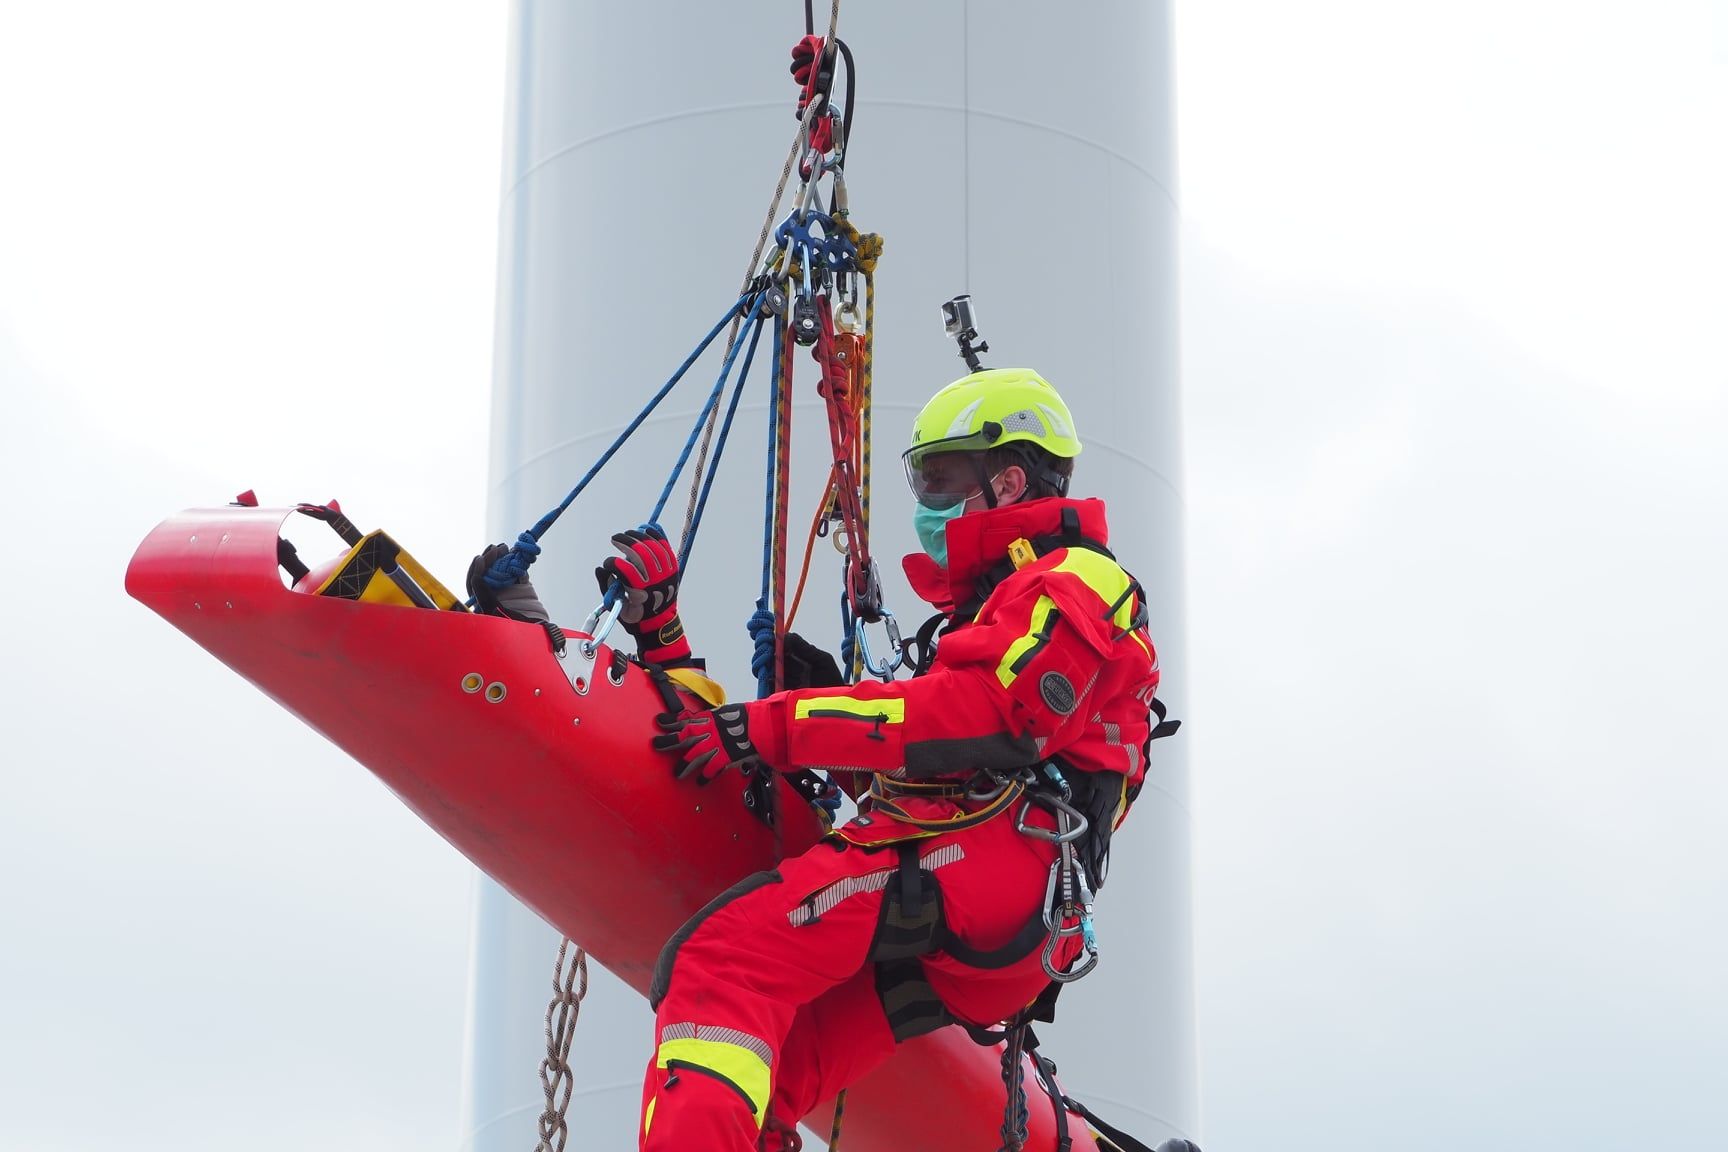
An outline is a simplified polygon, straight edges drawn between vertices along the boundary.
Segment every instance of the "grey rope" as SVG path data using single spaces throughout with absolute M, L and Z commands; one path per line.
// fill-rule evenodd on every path
M 1023 1021 L 1009 1029 L 1001 1060 L 1004 1084 L 1007 1091 L 1003 1121 L 1000 1130 L 1002 1142 L 999 1152 L 1023 1152 L 1028 1135 L 1029 1116 L 1024 1084 L 1022 1062 L 1024 1054 L 1027 1027 Z
M 819 94 L 807 104 L 785 162 L 740 289 L 741 296 L 758 272 L 758 267 L 777 216 L 792 169 L 806 147 L 811 126 L 816 116 L 827 103 L 826 97 Z M 680 538 L 680 553 L 687 552 L 690 532 L 720 407 L 717 403 L 708 413 L 699 447 L 696 464 L 692 472 L 684 525 Z M 825 50 L 834 43 L 840 0 L 832 0 Z M 728 337 L 727 351 L 729 356 L 739 340 L 743 317 L 741 313 L 734 317 Z
M 579 946 L 575 951 L 574 961 L 566 971 L 565 960 L 571 941 L 565 937 L 560 944 L 554 970 L 553 995 L 548 1005 L 545 1020 L 547 1054 L 540 1067 L 540 1076 L 546 1103 L 538 1122 L 539 1136 L 536 1152 L 563 1152 L 568 1134 L 566 1115 L 573 1089 L 573 1080 L 568 1059 L 581 1004 L 588 988 L 587 956 Z

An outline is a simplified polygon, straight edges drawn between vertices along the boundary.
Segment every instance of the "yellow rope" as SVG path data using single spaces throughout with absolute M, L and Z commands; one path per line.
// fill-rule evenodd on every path
M 869 539 L 871 493 L 873 350 L 874 326 L 874 272 L 883 250 L 883 238 L 878 234 L 863 234 L 845 215 L 835 218 L 836 227 L 848 240 L 855 250 L 855 265 L 865 282 L 865 315 L 858 388 L 854 400 L 859 422 L 858 480 L 860 488 L 860 531 Z M 862 652 L 855 652 L 851 673 L 854 681 L 863 674 Z

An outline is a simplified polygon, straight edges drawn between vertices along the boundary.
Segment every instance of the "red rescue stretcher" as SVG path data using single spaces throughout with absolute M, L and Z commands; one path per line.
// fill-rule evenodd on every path
M 281 525 L 296 509 L 232 506 L 186 511 L 163 522 L 141 543 L 126 572 L 126 590 L 366 767 L 465 857 L 644 996 L 661 946 L 682 923 L 725 887 L 775 864 L 775 832 L 745 810 L 738 776 L 701 789 L 675 781 L 670 761 L 648 747 L 663 700 L 642 668 L 573 632 L 560 657 L 542 627 L 467 612 L 387 537 L 374 533 L 367 565 L 352 565 L 365 541 L 289 588 L 279 570 Z M 1004 1091 L 998 1055 L 951 1027 L 909 1042 L 848 1094 L 844 1144 L 852 1152 L 990 1152 L 999 1146 Z M 780 850 L 796 855 L 818 840 L 823 826 L 801 796 L 777 778 Z M 1023 1066 L 1031 1114 L 1026 1150 L 1056 1149 L 1055 1119 L 1028 1063 Z M 1084 1120 L 1068 1118 L 1073 1152 L 1097 1152 Z M 382 596 L 334 586 L 344 579 L 390 581 Z M 817 1133 L 829 1130 L 831 1101 L 805 1120 Z

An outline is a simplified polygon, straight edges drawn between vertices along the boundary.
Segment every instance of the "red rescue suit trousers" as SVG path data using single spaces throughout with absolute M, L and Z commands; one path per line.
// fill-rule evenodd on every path
M 640 1148 L 645 1152 L 750 1152 L 781 1147 L 774 1128 L 794 1126 L 818 1104 L 865 1075 L 892 1054 L 896 1041 L 876 989 L 870 956 L 887 890 L 900 864 L 894 844 L 862 848 L 833 837 L 770 871 L 750 877 L 705 907 L 669 941 L 656 972 L 656 1047 L 645 1080 Z M 916 841 L 921 865 L 937 879 L 949 932 L 970 948 L 985 952 L 1007 946 L 1041 910 L 1055 846 L 1016 832 L 1012 815 L 1005 813 L 976 827 Z M 951 1014 L 973 1024 L 994 1025 L 1019 1012 L 1047 986 L 1038 947 L 1008 967 L 985 970 L 966 966 L 940 951 L 922 957 L 925 978 Z M 1071 936 L 1056 955 L 1064 964 L 1079 948 Z M 766 1118 L 778 1121 L 759 1146 Z

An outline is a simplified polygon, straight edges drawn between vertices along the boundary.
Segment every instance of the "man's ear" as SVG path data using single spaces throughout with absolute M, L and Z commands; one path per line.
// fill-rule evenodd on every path
M 1010 465 L 1001 472 L 993 482 L 993 488 L 996 495 L 998 505 L 1016 504 L 1026 497 L 1027 487 L 1027 475 L 1025 469 L 1018 465 Z

